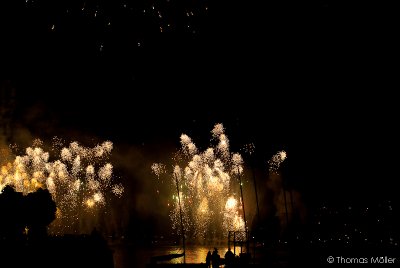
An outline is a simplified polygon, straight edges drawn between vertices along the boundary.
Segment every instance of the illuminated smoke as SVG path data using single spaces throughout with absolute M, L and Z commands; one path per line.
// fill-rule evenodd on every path
M 279 172 L 279 168 L 282 163 L 287 157 L 287 153 L 284 151 L 278 151 L 268 162 L 269 172 L 270 170 L 269 177 L 267 184 L 267 187 L 271 190 L 270 193 L 272 195 L 274 207 L 275 207 L 276 215 L 280 221 L 281 231 L 282 232 L 287 228 L 287 224 L 292 221 L 295 214 L 297 213 L 301 221 L 305 215 L 306 210 L 304 205 L 300 194 L 297 190 L 286 187 L 284 185 L 282 176 Z

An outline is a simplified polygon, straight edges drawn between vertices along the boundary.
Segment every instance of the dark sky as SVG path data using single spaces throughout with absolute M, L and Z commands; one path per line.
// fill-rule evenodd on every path
M 398 143 L 395 67 L 398 57 L 394 20 L 389 7 L 358 1 L 349 4 L 342 1 L 277 1 L 265 4 L 242 1 L 75 1 L 12 1 L 1 3 L 1 73 L 3 85 L 7 84 L 17 92 L 14 124 L 27 128 L 34 137 L 70 136 L 75 139 L 84 135 L 113 140 L 115 148 L 139 148 L 141 157 L 149 161 L 163 154 L 157 148 L 179 146 L 179 134 L 186 133 L 198 143 L 207 146 L 214 123 L 224 123 L 234 151 L 238 151 L 244 143 L 255 142 L 259 168 L 277 151 L 283 149 L 288 152 L 287 175 L 299 179 L 298 185 L 303 191 L 321 197 L 327 195 L 335 198 L 341 194 L 361 194 L 368 199 L 379 190 L 381 196 L 395 193 L 393 186 L 397 176 L 396 170 Z

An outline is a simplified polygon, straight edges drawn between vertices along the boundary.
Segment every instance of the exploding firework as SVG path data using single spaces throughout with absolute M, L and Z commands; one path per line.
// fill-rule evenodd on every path
M 270 172 L 277 172 L 282 162 L 287 158 L 287 154 L 284 150 L 278 152 L 274 155 L 272 157 L 268 162 L 268 164 Z
M 167 173 L 166 172 L 166 168 L 164 164 L 160 163 L 153 163 L 151 167 L 151 168 L 153 172 L 157 177 L 159 179 L 161 174 Z
M 242 149 L 242 151 L 246 152 L 245 153 L 249 155 L 253 155 L 255 152 L 255 147 L 254 143 L 247 143 L 249 144 L 245 144 Z
M 166 166 L 164 164 L 160 163 L 153 163 L 151 167 L 152 171 L 157 177 L 158 181 L 157 185 L 159 186 L 160 184 L 160 176 L 165 173 L 166 173 Z M 161 193 L 160 192 L 159 188 L 156 189 L 157 194 Z M 163 183 L 162 179 L 161 182 L 162 183 Z
M 55 138 L 56 145 L 59 149 L 56 155 L 57 159 L 50 161 L 50 154 L 42 149 L 43 142 L 38 139 L 34 140 L 32 147 L 26 148 L 25 155 L 15 157 L 14 161 L 2 166 L 0 172 L 0 192 L 7 185 L 12 186 L 17 192 L 21 192 L 25 195 L 40 188 L 48 189 L 57 206 L 56 220 L 51 225 L 49 230 L 53 233 L 72 233 L 77 232 L 77 225 L 81 219 L 85 214 L 94 215 L 97 209 L 104 207 L 109 191 L 119 198 L 123 194 L 124 188 L 122 184 L 113 184 L 113 167 L 111 163 L 107 162 L 113 147 L 112 142 L 106 141 L 97 145 L 93 148 L 89 148 L 82 146 L 76 141 L 70 143 L 68 147 L 62 147 L 60 139 Z
M 245 231 L 244 222 L 242 217 L 241 202 L 235 195 L 235 187 L 238 183 L 237 178 L 243 173 L 243 160 L 240 154 L 230 152 L 228 138 L 225 134 L 225 130 L 222 124 L 216 124 L 211 132 L 214 145 L 208 148 L 203 152 L 198 149 L 190 137 L 183 133 L 180 138 L 181 147 L 179 151 L 174 155 L 173 159 L 176 163 L 171 172 L 172 177 L 171 181 L 171 185 L 177 193 L 172 196 L 173 205 L 170 215 L 172 222 L 172 227 L 179 235 L 181 231 L 180 207 L 182 211 L 182 219 L 186 236 L 193 238 L 218 238 L 225 237 L 229 231 Z M 160 173 L 168 173 L 164 165 L 160 164 L 152 164 L 152 172 L 159 178 Z

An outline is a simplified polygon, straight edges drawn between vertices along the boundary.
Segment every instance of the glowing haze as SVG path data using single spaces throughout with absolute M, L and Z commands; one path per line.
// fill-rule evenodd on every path
M 229 231 L 244 231 L 245 227 L 242 215 L 241 201 L 234 189 L 234 185 L 239 183 L 238 176 L 241 176 L 243 172 L 243 160 L 240 154 L 236 153 L 231 153 L 229 149 L 229 140 L 225 133 L 225 130 L 222 124 L 216 124 L 211 132 L 212 136 L 211 142 L 214 145 L 201 152 L 187 134 L 182 134 L 180 138 L 181 147 L 173 158 L 174 166 L 168 171 L 165 165 L 160 163 L 153 163 L 152 170 L 159 180 L 161 174 L 165 173 L 170 179 L 172 189 L 174 193 L 170 199 L 171 205 L 170 217 L 172 221 L 172 227 L 179 235 L 181 232 L 181 227 L 179 201 L 181 205 L 185 235 L 189 238 L 201 240 L 207 238 L 226 238 Z M 179 199 L 177 188 L 179 187 Z
M 2 166 L 0 172 L 0 193 L 6 185 L 12 186 L 15 190 L 25 195 L 40 188 L 48 189 L 57 206 L 56 219 L 50 226 L 50 232 L 55 234 L 80 232 L 82 221 L 91 217 L 95 217 L 100 210 L 104 208 L 110 193 L 120 198 L 124 191 L 123 184 L 113 183 L 113 165 L 108 160 L 114 145 L 111 141 L 106 141 L 91 148 L 85 147 L 75 141 L 70 143 L 68 147 L 63 147 L 60 139 L 54 138 L 52 150 L 56 152 L 55 159 L 50 161 L 51 155 L 40 146 L 44 143 L 38 139 L 33 142 L 33 146 L 26 148 L 25 155 L 16 156 L 14 160 Z

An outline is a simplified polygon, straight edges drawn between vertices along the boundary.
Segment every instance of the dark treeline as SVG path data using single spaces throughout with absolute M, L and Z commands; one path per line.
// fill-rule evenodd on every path
M 0 222 L 0 238 L 3 240 L 18 240 L 23 239 L 26 235 L 29 239 L 44 238 L 47 234 L 47 226 L 55 219 L 56 205 L 51 196 L 48 190 L 39 189 L 35 192 L 29 194 L 25 196 L 19 192 L 15 192 L 11 186 L 6 186 L 0 196 L 0 211 L 2 211 L 2 219 Z
M 49 225 L 56 217 L 56 205 L 47 189 L 40 188 L 36 191 L 25 195 L 16 191 L 10 186 L 6 186 L 0 195 L 0 210 L 1 214 L 0 223 L 0 249 L 1 267 L 74 267 L 96 267 L 113 268 L 113 262 L 112 252 L 108 248 L 106 240 L 95 230 L 89 235 L 73 236 L 75 235 L 51 236 L 46 232 Z

